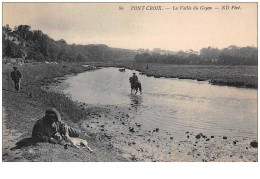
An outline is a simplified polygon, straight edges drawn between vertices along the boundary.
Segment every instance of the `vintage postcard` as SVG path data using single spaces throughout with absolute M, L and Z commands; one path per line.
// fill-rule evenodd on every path
M 257 102 L 258 84 L 257 3 L 222 2 L 218 3 L 154 3 L 120 2 L 108 3 L 19 3 L 3 2 L 2 8 L 2 162 L 258 162 L 258 115 Z

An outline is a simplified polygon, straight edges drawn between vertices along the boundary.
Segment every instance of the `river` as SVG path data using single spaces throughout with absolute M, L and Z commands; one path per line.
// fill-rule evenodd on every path
M 200 82 L 193 80 L 185 80 L 165 78 L 160 78 L 148 77 L 144 75 L 137 75 L 142 84 L 143 94 L 131 95 L 130 90 L 129 77 L 132 76 L 132 71 L 126 69 L 126 72 L 121 72 L 116 68 L 111 67 L 82 73 L 76 76 L 68 77 L 64 82 L 68 84 L 68 88 L 64 89 L 65 93 L 71 96 L 73 100 L 95 105 L 108 105 L 125 106 L 133 109 L 133 120 L 147 127 L 158 128 L 164 131 L 168 131 L 176 135 L 182 134 L 187 131 L 191 131 L 195 133 L 202 133 L 208 135 L 219 135 L 228 136 L 236 138 L 257 139 L 257 90 L 253 89 L 238 88 L 232 87 L 211 85 L 207 82 Z

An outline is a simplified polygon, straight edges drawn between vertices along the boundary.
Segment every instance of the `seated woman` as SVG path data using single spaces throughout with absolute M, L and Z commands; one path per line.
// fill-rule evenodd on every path
M 45 116 L 38 120 L 36 123 L 33 128 L 32 137 L 42 142 L 58 143 L 62 140 L 61 136 L 79 137 L 79 132 L 76 130 L 72 128 L 62 121 L 61 122 L 61 117 L 59 113 L 56 109 L 52 108 L 51 109 L 47 109 L 45 113 Z
M 78 138 L 80 133 L 76 130 L 72 128 L 65 123 L 61 121 L 61 117 L 59 113 L 56 109 L 52 108 L 47 110 L 46 109 L 45 116 L 37 121 L 33 128 L 32 137 L 38 141 L 43 142 L 48 142 L 58 144 L 56 143 L 62 144 L 64 141 L 70 144 L 65 144 L 64 148 L 67 148 L 67 145 L 78 148 L 83 147 L 87 147 L 91 152 L 93 151 L 88 145 L 87 141 L 83 139 Z

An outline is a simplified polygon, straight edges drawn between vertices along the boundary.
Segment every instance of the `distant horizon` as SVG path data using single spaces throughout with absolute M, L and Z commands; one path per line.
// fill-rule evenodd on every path
M 144 5 L 162 5 L 166 7 L 180 6 L 184 3 L 3 3 L 3 26 L 9 24 L 12 29 L 16 26 L 23 25 L 30 25 L 32 30 L 40 30 L 55 40 L 63 39 L 69 44 L 85 45 L 94 44 L 103 44 L 113 48 L 130 49 L 128 50 L 148 49 L 151 51 L 155 48 L 159 48 L 163 50 L 176 52 L 179 51 L 187 51 L 191 49 L 198 52 L 203 48 L 211 47 L 221 49 L 226 48 L 233 45 L 239 47 L 246 47 L 248 46 L 257 48 L 257 3 L 185 3 L 185 5 L 198 6 L 211 6 L 216 9 L 223 4 L 234 4 L 241 7 L 241 10 L 225 11 L 211 10 L 213 11 L 145 11 L 131 10 L 133 6 Z M 117 10 L 119 6 L 124 6 L 124 11 Z

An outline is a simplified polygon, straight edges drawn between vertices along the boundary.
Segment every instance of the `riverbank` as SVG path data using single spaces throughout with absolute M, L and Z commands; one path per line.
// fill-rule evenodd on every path
M 156 78 L 163 77 L 167 78 L 190 79 L 200 81 L 208 81 L 214 85 L 219 85 L 250 88 L 258 89 L 258 77 L 257 66 L 229 66 L 207 65 L 174 65 L 170 64 L 148 63 L 121 62 L 104 62 L 100 63 L 96 62 L 97 63 L 88 63 L 100 67 L 117 67 L 130 69 L 134 69 L 140 72 L 140 75 L 144 75 L 158 77 Z M 148 69 L 146 68 L 148 64 Z
M 86 161 L 90 162 L 97 161 L 200 161 L 257 161 L 257 149 L 250 146 L 251 141 L 216 135 L 212 136 L 199 135 L 191 131 L 184 132 L 182 136 L 177 137 L 170 133 L 158 128 L 148 128 L 134 121 L 134 116 L 136 112 L 135 106 L 127 107 L 122 107 L 110 105 L 91 105 L 84 103 L 73 102 L 69 98 L 62 94 L 53 92 L 41 87 L 56 84 L 58 89 L 61 85 L 57 78 L 62 79 L 64 75 L 72 75 L 89 70 L 93 70 L 93 67 L 83 67 L 79 64 L 61 64 L 57 65 L 45 64 L 38 65 L 28 65 L 19 68 L 23 75 L 22 89 L 21 93 L 16 93 L 10 81 L 9 75 L 12 69 L 12 66 L 3 66 L 3 157 L 3 161 Z M 63 120 L 68 124 L 73 127 L 81 130 L 81 138 L 87 139 L 94 153 L 82 149 L 78 150 L 70 147 L 66 150 L 63 146 L 45 143 L 41 143 L 31 146 L 27 146 L 20 149 L 11 150 L 15 143 L 23 139 L 31 136 L 32 128 L 37 119 L 43 116 L 47 106 L 55 107 L 61 114 Z
M 2 73 L 3 77 L 3 90 L 2 88 L 3 104 L 2 108 L 3 110 L 3 154 L 2 152 L 3 161 L 57 161 L 98 161 L 102 162 L 109 161 L 128 161 L 119 155 L 118 156 L 118 151 L 113 150 L 108 144 L 99 142 L 100 139 L 105 137 L 98 134 L 91 134 L 87 131 L 82 130 L 79 121 L 86 119 L 90 116 L 98 114 L 102 109 L 93 107 L 83 110 L 79 107 L 77 103 L 72 101 L 67 97 L 59 93 L 44 90 L 41 86 L 46 86 L 52 83 L 60 83 L 55 78 L 70 74 L 71 75 L 75 75 L 84 71 L 93 70 L 91 67 L 84 67 L 80 64 L 67 64 L 66 63 L 57 65 L 51 64 L 39 64 L 37 65 L 27 64 L 17 69 L 22 73 L 21 92 L 17 93 L 14 89 L 10 76 L 12 69 L 12 65 L 3 65 L 3 69 Z M 80 130 L 80 137 L 88 140 L 89 145 L 95 150 L 92 154 L 84 149 L 79 150 L 71 147 L 66 150 L 63 145 L 57 145 L 46 143 L 38 143 L 35 145 L 31 145 L 16 149 L 12 149 L 16 143 L 31 136 L 33 126 L 37 120 L 43 116 L 47 107 L 55 107 L 60 113 L 64 121 L 69 125 Z

